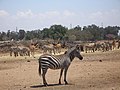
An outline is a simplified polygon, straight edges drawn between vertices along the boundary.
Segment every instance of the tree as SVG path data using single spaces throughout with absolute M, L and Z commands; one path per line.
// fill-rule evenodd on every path
M 81 28 L 78 24 L 75 28 L 74 26 L 74 30 L 76 30 L 81 31 Z
M 50 38 L 51 34 L 49 29 L 48 28 L 44 28 L 41 33 L 43 38 L 43 39 Z
M 58 40 L 56 39 L 61 39 L 61 41 L 64 37 L 68 29 L 67 28 L 62 26 L 63 25 L 53 25 L 50 27 L 50 31 L 52 38 L 53 39 Z
M 14 40 L 18 40 L 18 33 L 14 31 L 13 30 L 10 34 L 11 40 L 13 39 Z
M 1 35 L 1 39 L 2 41 L 6 41 L 7 40 L 7 36 L 5 32 L 2 32 Z
M 25 40 L 30 40 L 34 37 L 33 36 L 31 32 L 32 31 L 27 31 L 25 36 Z
M 11 39 L 10 34 L 10 30 L 8 30 L 7 33 L 8 40 L 10 40 Z
M 118 37 L 118 31 L 120 28 L 120 27 L 115 26 L 111 27 L 113 26 L 107 26 L 109 27 L 105 27 L 104 31 L 105 29 L 105 39 L 108 39 L 108 36 L 112 34 L 115 38 Z M 107 37 L 106 38 L 106 36 L 107 36 Z
M 87 30 L 91 33 L 93 37 L 92 40 L 100 40 L 101 38 L 101 33 L 102 33 L 99 27 L 93 24 L 91 26 L 90 24 L 87 28 Z
M 93 36 L 94 37 L 90 31 L 86 29 L 88 28 L 84 27 L 82 32 L 81 35 L 81 40 L 85 41 L 89 41 L 93 40 Z
M 71 35 L 70 37 L 69 35 L 69 40 L 71 41 L 75 41 L 76 40 L 76 36 L 75 35 Z
M 25 39 L 25 40 L 38 39 L 47 39 L 62 40 L 81 40 L 86 41 L 91 40 L 93 41 L 98 40 L 111 39 L 116 38 L 114 39 L 120 38 L 119 34 L 118 36 L 118 30 L 119 32 L 120 28 L 119 26 L 108 26 L 104 28 L 102 27 L 97 26 L 94 24 L 91 25 L 85 26 L 84 25 L 83 29 L 78 25 L 73 28 L 69 30 L 65 26 L 59 25 L 53 25 L 49 28 L 44 28 L 43 30 L 37 29 L 39 30 L 34 30 L 25 32 L 25 31 L 21 29 L 20 31 L 19 29 L 19 32 L 12 31 L 8 30 L 7 32 L 0 32 L 0 39 L 1 41 L 6 40 L 12 40 L 12 39 L 16 40 L 20 40 Z
M 19 30 L 19 34 L 18 32 L 19 37 L 18 37 L 21 41 L 25 36 L 25 31 L 23 30 Z

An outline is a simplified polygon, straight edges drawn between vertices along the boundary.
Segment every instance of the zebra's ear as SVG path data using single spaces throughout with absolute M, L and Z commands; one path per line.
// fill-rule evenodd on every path
M 67 51 L 65 51 L 64 54 L 67 54 Z
M 79 50 L 80 50 L 80 46 L 78 45 L 76 45 L 76 49 Z

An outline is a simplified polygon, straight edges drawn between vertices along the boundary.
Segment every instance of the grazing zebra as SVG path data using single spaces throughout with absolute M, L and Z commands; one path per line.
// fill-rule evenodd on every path
M 39 43 L 32 43 L 27 47 L 29 47 L 31 54 L 35 59 L 35 55 L 34 57 L 35 53 L 35 50 L 38 44 Z
M 19 52 L 20 56 L 30 56 L 30 52 L 29 48 L 25 47 L 21 47 L 21 49 L 19 46 Z
M 75 57 L 78 57 L 81 61 L 83 58 L 80 53 L 80 48 L 78 45 L 70 49 L 63 54 L 62 55 L 54 56 L 49 54 L 45 54 L 41 55 L 39 59 L 38 58 L 39 62 L 39 75 L 41 75 L 41 69 L 42 71 L 43 84 L 46 86 L 48 85 L 46 81 L 45 76 L 46 73 L 49 68 L 52 69 L 61 69 L 59 81 L 59 84 L 61 84 L 61 79 L 63 71 L 64 71 L 64 80 L 65 84 L 68 84 L 67 80 L 66 82 L 66 77 L 67 71 L 71 63 Z
M 85 51 L 87 54 L 88 50 L 90 52 L 95 52 L 95 43 L 90 43 L 87 45 L 85 45 Z
M 18 56 L 19 48 L 16 46 L 12 47 L 10 49 L 10 56 L 12 56 L 12 52 L 16 58 Z
M 43 45 L 42 47 L 43 53 L 47 53 L 48 50 L 48 53 L 52 54 L 52 51 L 55 55 L 55 49 L 53 44 L 48 44 L 50 45 Z
M 114 39 L 112 43 L 113 49 L 115 49 L 116 45 L 116 41 Z
M 118 40 L 118 45 L 117 47 L 119 50 L 120 46 L 120 40 Z

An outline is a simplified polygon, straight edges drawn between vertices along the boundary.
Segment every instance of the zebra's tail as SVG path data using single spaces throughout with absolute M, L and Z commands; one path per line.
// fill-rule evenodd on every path
M 41 77 L 41 63 L 40 59 L 38 59 L 39 61 L 39 74 Z

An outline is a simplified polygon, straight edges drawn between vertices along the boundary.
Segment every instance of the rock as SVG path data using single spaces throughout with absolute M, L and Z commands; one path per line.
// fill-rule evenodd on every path
M 27 62 L 30 62 L 30 60 L 27 60 Z
M 99 62 L 102 62 L 102 60 L 99 60 Z

